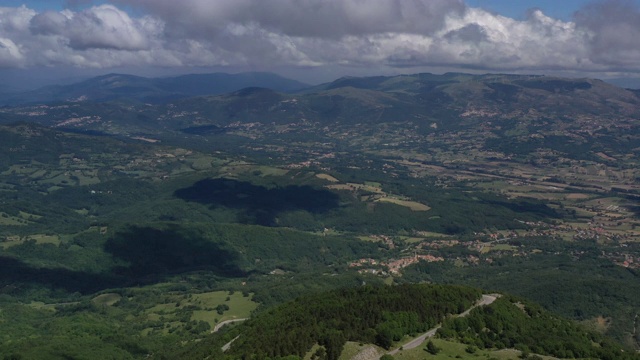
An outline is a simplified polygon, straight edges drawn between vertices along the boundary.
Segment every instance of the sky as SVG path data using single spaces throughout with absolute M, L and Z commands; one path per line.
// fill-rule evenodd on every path
M 640 0 L 239 0 L 0 0 L 0 92 L 56 82 L 64 82 L 112 72 L 128 73 L 146 76 L 167 76 L 188 73 L 215 72 L 269 71 L 310 83 L 331 81 L 341 76 L 387 75 L 422 72 L 519 73 L 583 77 L 640 79 Z

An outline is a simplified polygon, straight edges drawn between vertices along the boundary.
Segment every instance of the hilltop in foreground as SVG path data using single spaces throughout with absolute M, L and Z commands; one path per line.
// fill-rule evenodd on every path
M 466 345 L 466 351 L 469 355 L 486 350 L 517 349 L 524 359 L 531 353 L 562 358 L 633 359 L 633 354 L 626 355 L 617 344 L 596 333 L 547 312 L 537 305 L 509 296 L 502 296 L 486 306 L 471 307 L 481 294 L 476 290 L 462 287 L 433 285 L 402 285 L 377 287 L 365 286 L 302 297 L 260 314 L 235 328 L 197 344 L 192 349 L 180 351 L 178 358 L 202 358 L 231 359 L 247 358 L 268 359 L 300 359 L 304 358 L 336 360 L 344 358 L 353 347 L 350 343 L 345 350 L 347 342 L 376 345 L 369 347 L 362 345 L 364 358 L 377 358 L 388 352 L 400 358 L 423 354 L 417 358 L 429 358 L 441 351 L 430 341 L 417 342 L 418 350 L 412 350 L 415 346 L 400 347 L 410 339 L 422 333 L 449 342 L 448 348 L 458 342 Z M 394 351 L 388 351 L 392 348 L 400 348 Z

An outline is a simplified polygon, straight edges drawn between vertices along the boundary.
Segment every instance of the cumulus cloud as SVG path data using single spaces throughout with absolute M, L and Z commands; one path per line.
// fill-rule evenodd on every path
M 104 67 L 146 65 L 171 66 L 207 66 L 244 65 L 263 68 L 289 66 L 419 67 L 428 66 L 443 66 L 496 71 L 520 70 L 640 71 L 640 10 L 629 0 L 605 0 L 596 2 L 578 11 L 571 22 L 548 17 L 541 10 L 532 9 L 526 19 L 518 20 L 468 6 L 459 0 L 117 0 L 107 4 L 76 10 L 52 11 L 39 13 L 27 8 L 0 8 L 0 66 L 6 67 L 62 64 L 87 67 Z M 137 16 L 130 15 L 122 8 L 135 8 Z M 68 3 L 77 4 L 86 0 L 73 0 Z
M 0 67 L 20 67 L 25 65 L 25 50 L 22 45 L 22 41 L 25 37 L 24 33 L 28 33 L 29 20 L 37 13 L 23 6 L 18 8 L 4 8 L 0 7 Z
M 148 48 L 149 42 L 147 36 L 152 34 L 145 33 L 143 25 L 145 20 L 132 20 L 128 14 L 112 5 L 101 5 L 81 12 L 75 13 L 71 11 L 53 12 L 45 12 L 34 16 L 30 22 L 30 29 L 33 34 L 44 36 L 56 36 L 66 41 L 69 47 L 76 50 L 99 49 L 140 50 Z
M 575 24 L 550 18 L 538 10 L 531 12 L 528 18 L 521 21 L 493 14 L 480 9 L 469 9 L 463 17 L 450 19 L 444 29 L 436 36 L 432 44 L 423 54 L 423 61 L 431 60 L 442 64 L 449 63 L 472 68 L 497 70 L 504 69 L 510 70 L 523 69 L 548 69 L 561 68 L 574 69 L 582 67 L 585 61 L 585 32 L 576 28 Z

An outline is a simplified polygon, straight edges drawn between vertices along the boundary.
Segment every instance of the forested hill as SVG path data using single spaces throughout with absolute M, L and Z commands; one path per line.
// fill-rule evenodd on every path
M 340 358 L 347 341 L 376 345 L 384 349 L 399 347 L 409 339 L 425 332 L 443 322 L 436 335 L 440 339 L 467 344 L 467 355 L 472 356 L 480 349 L 518 349 L 522 358 L 528 358 L 531 353 L 563 358 L 638 359 L 638 355 L 630 351 L 625 352 L 620 345 L 599 333 L 591 331 L 572 321 L 561 318 L 526 300 L 504 294 L 490 305 L 475 307 L 468 316 L 452 316 L 472 307 L 482 294 L 479 290 L 460 286 L 413 284 L 394 286 L 365 286 L 305 296 L 261 313 L 245 323 L 221 335 L 215 334 L 191 348 L 187 347 L 172 355 L 182 359 L 299 359 L 308 358 L 329 360 Z M 233 339 L 227 352 L 222 352 L 221 347 Z M 424 348 L 434 355 L 440 350 Z
M 482 296 L 479 290 L 465 287 L 441 285 L 401 285 L 376 287 L 368 286 L 337 290 L 320 294 L 308 295 L 261 313 L 230 333 L 223 339 L 215 336 L 198 344 L 191 350 L 175 356 L 182 359 L 201 359 L 212 355 L 215 359 L 222 358 L 220 342 L 239 335 L 228 352 L 224 354 L 226 359 L 253 358 L 259 359 L 276 358 L 294 355 L 303 358 L 317 343 L 321 347 L 316 351 L 320 358 L 338 359 L 346 341 L 356 341 L 375 344 L 387 348 L 408 334 L 419 334 L 435 326 L 448 315 L 460 313 L 474 304 Z
M 538 305 L 527 301 L 510 296 L 503 296 L 489 306 L 474 308 L 468 316 L 447 319 L 438 331 L 437 336 L 446 339 L 453 339 L 468 344 L 471 353 L 474 348 L 489 349 L 496 349 L 515 348 L 521 351 L 524 359 L 530 353 L 552 356 L 559 358 L 633 359 L 640 357 L 632 352 L 626 354 L 619 345 L 599 333 L 586 331 L 583 327 L 574 322 L 560 318 L 548 312 Z

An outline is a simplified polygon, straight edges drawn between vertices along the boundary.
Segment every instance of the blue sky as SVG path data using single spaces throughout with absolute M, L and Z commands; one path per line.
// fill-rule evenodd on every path
M 590 0 L 465 0 L 466 4 L 471 7 L 480 7 L 509 17 L 518 19 L 524 17 L 528 9 L 535 8 L 540 8 L 547 14 L 554 17 L 565 20 L 570 20 L 574 12 L 590 2 Z M 84 8 L 93 4 L 98 4 L 107 3 L 108 1 L 74 0 L 2 0 L 0 6 L 15 7 L 25 5 L 38 11 L 51 10 L 59 10 L 70 6 L 75 9 Z M 636 3 L 640 3 L 640 0 L 631 0 Z
M 49 1 L 45 0 L 32 0 L 28 1 L 20 0 L 2 0 L 2 6 L 7 7 L 18 7 L 24 5 L 28 7 L 39 11 L 48 10 L 59 10 L 64 8 L 64 1 L 60 1 L 52 0 Z
M 108 1 L 83 1 L 47 0 L 2 0 L 0 6 L 11 7 L 18 7 L 24 5 L 28 7 L 38 11 L 53 10 L 61 10 L 67 7 L 76 8 L 80 7 L 81 8 L 89 6 L 92 4 L 104 3 Z
M 533 8 L 541 8 L 546 14 L 559 19 L 568 20 L 572 18 L 573 13 L 591 1 L 587 0 L 466 0 L 465 2 L 472 7 L 479 7 L 496 12 L 502 15 L 517 19 L 522 18 L 526 15 L 527 10 Z
M 219 71 L 231 72 L 252 71 L 271 71 L 312 83 L 327 81 L 345 75 L 355 76 L 425 72 L 441 73 L 448 71 L 546 74 L 566 76 L 609 78 L 619 77 L 640 79 L 640 0 L 306 0 L 0 0 L 0 88 L 11 79 L 64 77 L 68 78 L 113 72 L 126 72 L 149 76 L 184 73 Z M 591 11 L 582 11 L 580 17 L 573 16 L 589 4 Z M 543 12 L 533 13 L 528 10 L 537 8 Z

